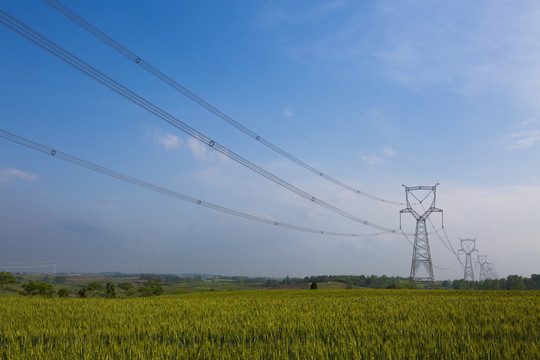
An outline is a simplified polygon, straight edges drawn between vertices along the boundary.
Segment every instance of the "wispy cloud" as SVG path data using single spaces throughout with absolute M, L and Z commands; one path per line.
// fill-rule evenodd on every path
M 166 134 L 158 139 L 158 143 L 164 147 L 166 149 L 174 148 L 178 148 L 179 146 L 180 140 L 178 136 L 171 134 Z
M 195 158 L 200 160 L 205 159 L 208 157 L 208 150 L 207 145 L 203 144 L 202 142 L 198 140 L 193 138 L 189 138 L 187 142 L 188 146 Z
M 396 156 L 397 154 L 397 152 L 390 146 L 385 146 L 383 149 L 384 154 L 388 155 L 389 156 Z
M 283 111 L 283 115 L 288 118 L 291 118 L 293 115 L 293 110 L 292 106 L 287 106 Z
M 282 7 L 278 7 L 272 4 L 271 7 L 271 11 L 265 12 L 263 16 L 259 19 L 259 25 L 263 26 L 278 25 L 281 20 L 287 24 L 296 23 L 309 23 L 318 22 L 332 14 L 332 13 L 346 5 L 346 2 L 342 0 L 336 0 L 334 1 L 327 1 L 320 5 L 311 2 L 309 7 L 301 6 L 295 7 L 295 3 L 288 3 L 286 8 Z M 279 19 L 273 14 L 276 13 Z
M 540 131 L 536 129 L 527 130 L 516 133 L 509 135 L 505 138 L 508 144 L 507 148 L 513 149 L 518 148 L 524 148 L 532 146 L 537 142 L 540 141 Z
M 39 178 L 37 175 L 31 173 L 16 169 L 12 168 L 7 168 L 9 169 L 0 170 L 0 183 L 15 180 L 33 181 Z
M 166 134 L 155 128 L 152 128 L 147 131 L 146 135 L 150 137 L 156 144 L 165 149 L 178 149 L 190 151 L 194 157 L 198 160 L 217 159 L 221 161 L 228 161 L 228 158 L 224 155 L 210 150 L 210 147 L 205 143 L 191 137 L 187 139 L 183 139 L 173 134 Z
M 362 155 L 361 157 L 362 161 L 364 161 L 369 166 L 378 164 L 382 162 L 382 159 L 379 157 L 375 155 Z
M 180 138 L 176 135 L 172 134 L 163 134 L 160 130 L 152 128 L 147 131 L 147 136 L 150 136 L 154 141 L 157 144 L 165 149 L 176 149 L 180 147 L 181 142 Z
M 540 45 L 537 40 L 540 35 L 540 5 L 534 1 L 524 1 L 518 5 L 510 2 L 460 2 L 432 3 L 433 6 L 408 1 L 387 3 L 383 1 L 379 3 L 377 16 L 384 24 L 384 39 L 374 52 L 384 65 L 388 76 L 395 80 L 417 88 L 443 85 L 448 89 L 467 96 L 476 96 L 480 94 L 497 92 L 523 105 L 540 108 Z
M 540 118 L 535 117 L 537 118 L 532 117 L 525 120 L 518 124 L 524 126 L 532 124 L 540 123 Z

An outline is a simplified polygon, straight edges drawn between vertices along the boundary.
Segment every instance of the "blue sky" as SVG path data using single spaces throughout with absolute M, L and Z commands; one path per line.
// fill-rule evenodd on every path
M 397 201 L 405 201 L 403 185 L 439 185 L 436 205 L 444 210 L 444 226 L 456 249 L 460 238 L 477 238 L 477 247 L 502 275 L 538 273 L 540 250 L 536 226 L 540 207 L 540 43 L 540 6 L 535 2 L 461 2 L 247 1 L 225 2 L 176 1 L 146 2 L 68 1 L 64 4 L 130 50 L 214 106 L 274 144 L 320 170 L 367 193 Z M 353 238 L 341 238 L 303 233 L 252 222 L 196 206 L 128 184 L 1 140 L 0 145 L 0 235 L 3 246 L 0 263 L 58 260 L 58 271 L 110 270 L 144 261 L 145 272 L 196 272 L 272 276 L 326 274 L 409 275 L 412 247 L 402 235 Z M 75 156 L 193 197 L 254 215 L 302 226 L 338 232 L 373 233 L 372 229 L 325 210 L 241 166 L 143 110 L 6 28 L 1 26 L 0 128 Z M 159 81 L 41 1 L 3 2 L 3 10 L 190 126 L 270 172 L 329 203 L 372 222 L 391 228 L 399 228 L 399 205 L 384 204 L 357 195 L 321 179 L 251 139 Z M 434 265 L 436 279 L 459 278 L 464 272 L 434 233 L 430 238 Z M 404 229 L 414 231 L 413 221 L 403 217 Z M 433 214 L 434 226 L 440 226 L 441 215 Z

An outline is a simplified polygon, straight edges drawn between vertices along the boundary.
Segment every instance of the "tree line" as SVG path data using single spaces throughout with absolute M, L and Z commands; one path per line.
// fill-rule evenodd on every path
M 119 294 L 118 289 L 122 290 L 122 294 L 126 297 L 134 295 L 135 291 L 139 293 L 141 297 L 156 296 L 163 294 L 164 291 L 159 279 L 150 279 L 136 290 L 133 284 L 129 282 L 124 282 L 117 284 L 110 282 L 103 284 L 96 281 L 92 281 L 78 290 L 75 295 L 81 298 L 95 297 L 116 298 Z M 59 298 L 65 298 L 71 295 L 67 289 L 61 288 L 55 291 L 54 286 L 47 281 L 29 280 L 21 285 L 22 290 L 18 294 L 25 296 L 33 296 L 52 297 L 56 294 Z M 4 293 L 10 285 L 14 285 L 18 279 L 10 272 L 0 271 L 0 285 Z
M 264 283 L 264 287 L 277 287 L 282 285 L 286 285 L 302 283 L 308 284 L 313 283 L 321 283 L 336 282 L 344 284 L 346 288 L 354 288 L 352 287 L 383 289 L 412 288 L 417 287 L 408 278 L 400 277 L 389 277 L 385 275 L 380 276 L 372 275 L 368 276 L 362 275 L 358 276 L 352 275 L 320 275 L 301 278 L 291 278 L 287 277 L 281 280 L 273 279 L 266 279 Z M 436 288 L 452 290 L 540 290 L 540 274 L 532 274 L 529 278 L 518 275 L 510 275 L 506 278 L 496 279 L 488 279 L 481 281 L 468 281 L 461 279 L 444 281 L 435 283 Z

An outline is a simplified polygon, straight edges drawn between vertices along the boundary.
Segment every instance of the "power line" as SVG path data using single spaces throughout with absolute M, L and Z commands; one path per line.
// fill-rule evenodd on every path
M 355 237 L 378 236 L 386 234 L 388 232 L 367 234 L 346 233 L 321 230 L 284 223 L 241 212 L 197 199 L 147 182 L 138 179 L 115 171 L 87 161 L 56 150 L 33 141 L 0 129 L 0 137 L 37 151 L 69 162 L 74 164 L 129 183 L 175 198 L 211 209 L 258 222 L 294 230 L 323 235 L 346 237 Z
M 45 50 L 102 84 L 156 116 L 167 122 L 178 129 L 191 136 L 238 163 L 270 180 L 294 193 L 326 209 L 344 217 L 362 224 L 385 232 L 396 233 L 397 230 L 382 226 L 366 220 L 334 206 L 310 194 L 291 184 L 258 166 L 186 124 L 142 97 L 120 84 L 93 67 L 54 43 L 0 9 L 0 21 L 14 31 Z
M 445 267 L 441 267 L 434 264 L 433 263 L 433 267 L 438 269 L 441 270 L 448 270 L 454 267 L 458 262 L 457 258 L 452 265 Z
M 42 0 L 68 18 L 111 47 L 142 68 L 204 108 L 252 138 L 281 155 L 317 175 L 341 187 L 358 194 L 380 202 L 396 205 L 406 205 L 403 203 L 384 199 L 359 190 L 336 179 L 311 166 L 265 139 L 227 115 L 192 92 L 142 59 L 134 53 L 91 24 L 83 18 L 56 0 Z M 339 88 L 336 83 L 332 81 L 335 86 Z M 346 96 L 342 90 L 340 91 Z M 330 79 L 329 75 L 325 72 Z M 312 57 L 315 62 L 316 60 Z

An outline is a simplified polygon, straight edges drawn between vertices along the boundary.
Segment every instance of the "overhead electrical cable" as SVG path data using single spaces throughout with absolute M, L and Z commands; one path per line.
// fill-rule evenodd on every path
M 46 3 L 102 41 L 117 51 L 136 64 L 207 110 L 252 138 L 286 158 L 315 174 L 341 187 L 358 194 L 380 202 L 396 205 L 406 205 L 403 203 L 389 200 L 369 194 L 344 183 L 311 166 L 265 139 L 227 115 L 192 92 L 142 59 L 142 58 L 131 51 L 88 22 L 83 18 L 56 0 L 42 0 Z
M 289 229 L 323 235 L 346 237 L 357 237 L 378 236 L 388 234 L 388 232 L 365 234 L 347 233 L 321 230 L 284 223 L 273 220 L 241 212 L 197 199 L 147 182 L 138 179 L 115 171 L 59 151 L 28 139 L 0 129 L 0 137 L 26 147 L 54 157 L 114 178 L 178 199 L 218 211 L 258 222 Z
M 447 270 L 452 268 L 457 264 L 459 259 L 455 260 L 453 264 L 449 266 L 445 267 L 441 267 L 434 264 L 432 264 L 432 266 L 440 270 Z
M 263 176 L 290 191 L 312 202 L 337 214 L 362 224 L 382 231 L 394 233 L 399 231 L 366 220 L 334 206 L 298 188 L 255 164 L 196 130 L 160 108 L 112 79 L 93 67 L 54 43 L 0 9 L 0 21 L 14 31 L 55 56 L 129 100 L 180 130 L 249 169 Z

